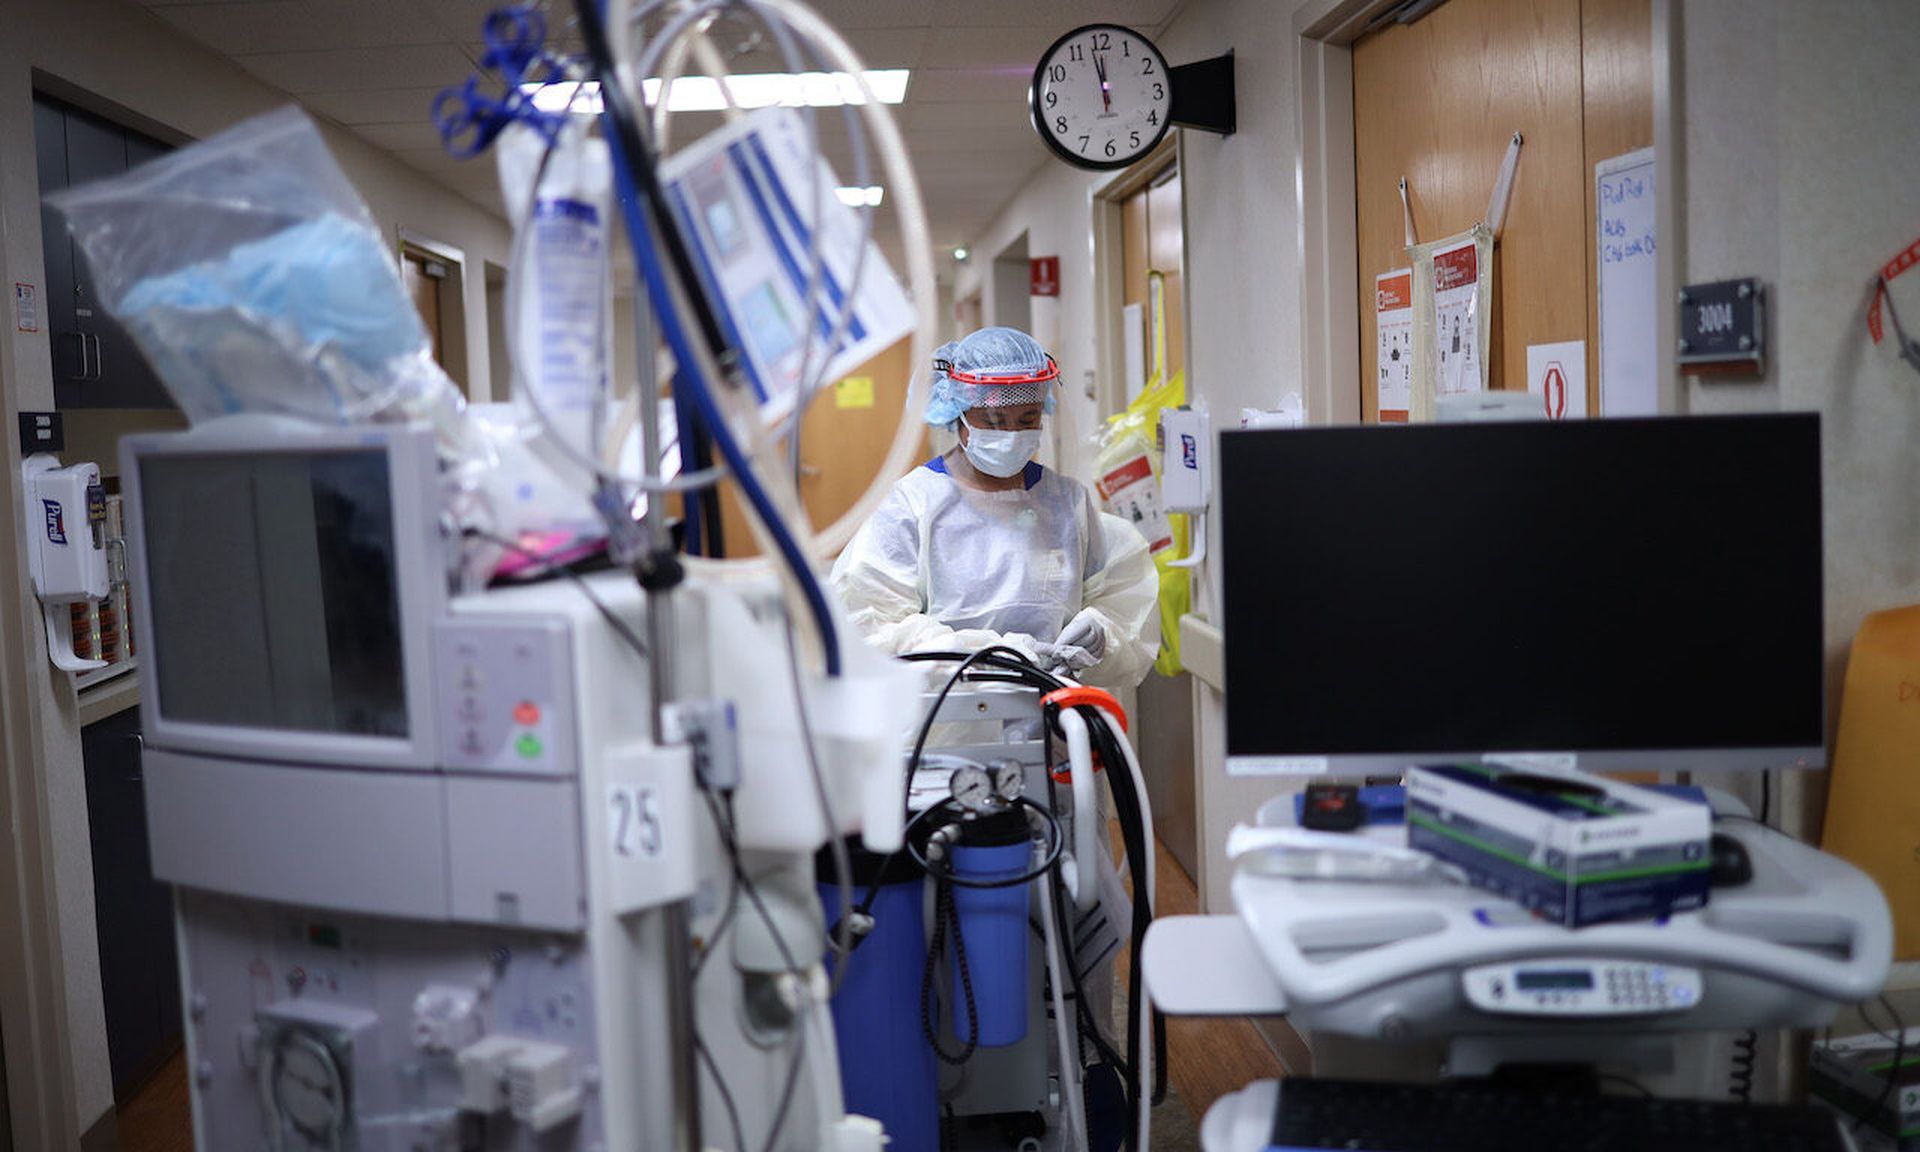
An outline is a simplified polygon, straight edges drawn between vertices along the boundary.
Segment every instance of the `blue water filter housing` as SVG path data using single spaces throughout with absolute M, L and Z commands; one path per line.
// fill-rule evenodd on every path
M 1028 948 L 1029 944 L 1028 883 L 995 888 L 953 887 L 953 901 L 978 1020 L 978 1046 L 1003 1047 L 1019 1043 L 1027 1035 L 1029 995 Z M 1032 866 L 1030 835 L 1023 810 L 1017 809 L 969 821 L 959 843 L 950 851 L 951 868 L 956 875 L 979 883 L 1022 877 Z M 949 1015 L 955 1036 L 964 1043 L 971 1039 L 959 954 L 954 953 Z
M 925 874 L 903 855 L 881 874 L 885 858 L 850 844 L 853 866 L 853 900 L 857 904 L 877 877 L 881 880 L 872 906 L 873 930 L 846 961 L 846 974 L 831 1005 L 846 1111 L 880 1121 L 887 1135 L 889 1152 L 939 1152 L 939 1113 L 937 1064 L 917 1011 L 928 942 L 924 926 Z M 841 905 L 832 865 L 823 849 L 816 874 L 826 921 L 830 927 L 841 918 Z

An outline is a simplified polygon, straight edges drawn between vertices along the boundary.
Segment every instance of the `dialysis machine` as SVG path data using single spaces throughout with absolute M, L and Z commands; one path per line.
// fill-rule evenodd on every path
M 628 573 L 450 597 L 431 435 L 415 426 L 324 429 L 244 419 L 180 434 L 129 438 L 124 449 L 143 640 L 150 645 L 145 764 L 155 875 L 175 885 L 198 1146 L 297 1150 L 670 1148 L 686 1115 L 672 1067 L 700 1047 L 743 1084 L 799 1079 L 785 1147 L 877 1147 L 877 1129 L 840 1116 L 838 1075 L 823 1007 L 800 986 L 823 948 L 808 856 L 818 844 L 863 822 L 884 827 L 899 801 L 891 753 L 864 754 L 831 721 L 832 702 L 815 695 L 825 796 L 816 798 L 795 766 L 796 703 L 782 663 L 732 657 L 785 644 L 757 595 L 696 588 L 674 594 L 670 636 L 682 654 L 677 700 L 725 699 L 731 708 L 687 708 L 672 741 L 653 730 L 649 663 L 640 645 L 648 600 Z M 697 1013 L 682 1011 L 690 971 L 683 917 L 712 932 L 741 854 L 768 914 L 738 917 L 723 962 L 703 965 Z M 733 1103 L 752 1132 L 767 1130 L 771 1093 L 740 1092 Z M 733 810 L 711 820 L 695 796 L 696 769 Z
M 1121 940 L 1145 934 L 1110 865 L 1092 751 L 1101 748 L 1129 828 L 1144 819 L 1144 781 L 1103 694 L 1061 683 L 1005 652 L 916 706 L 911 678 L 790 679 L 779 599 L 770 589 L 699 584 L 650 596 L 624 571 L 451 596 L 433 436 L 417 425 L 334 429 L 247 416 L 182 433 L 131 437 L 122 446 L 148 673 L 145 772 L 154 874 L 175 886 L 198 1146 L 298 1152 L 670 1148 L 690 1111 L 706 1118 L 708 1146 L 753 1147 L 868 1149 L 937 1147 L 942 1119 L 996 1118 L 979 1146 L 1090 1147 L 1080 1038 L 1103 1026 L 1080 1009 L 1086 986 L 1104 990 Z M 827 842 L 858 830 L 909 868 L 854 874 L 864 928 L 835 996 L 819 960 L 843 919 Z M 900 719 L 946 717 L 937 747 L 900 769 Z M 656 675 L 642 632 L 674 645 L 675 689 L 655 728 Z M 680 1059 L 700 1061 L 702 1103 L 677 1098 Z M 926 905 L 958 940 L 947 951 L 922 925 Z M 1144 1037 L 1136 999 L 1127 1045 L 1137 1057 Z M 1062 736 L 1056 756 L 1039 736 L 1043 717 Z M 1131 1122 L 1108 1108 L 1105 1130 Z

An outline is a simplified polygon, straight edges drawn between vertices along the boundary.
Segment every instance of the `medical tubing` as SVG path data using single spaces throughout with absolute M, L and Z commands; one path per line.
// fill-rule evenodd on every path
M 1883 992 L 1876 999 L 1892 1020 L 1891 1036 L 1867 1016 L 1864 1001 L 1858 1006 L 1862 1020 L 1882 1035 L 1894 1040 L 1894 1049 L 1887 1076 L 1879 1094 L 1870 1109 L 1862 1112 L 1854 1120 L 1851 1130 L 1857 1132 L 1868 1119 L 1879 1117 L 1886 1108 L 1899 1081 L 1901 1071 L 1906 1065 L 1906 1028 L 1903 1019 Z
M 560 452 L 604 484 L 615 485 L 623 493 L 628 486 L 647 493 L 700 490 L 712 486 L 725 474 L 724 469 L 698 470 L 669 481 L 651 480 L 651 469 L 644 468 L 640 478 L 624 476 L 618 470 L 619 447 L 638 414 L 639 388 L 634 391 L 615 422 L 617 434 L 599 445 L 601 456 L 598 460 L 562 435 L 529 372 L 519 337 L 523 267 L 531 248 L 526 238 L 531 233 L 531 207 L 528 221 L 516 232 L 510 248 L 504 313 L 517 321 L 506 326 L 505 343 L 510 370 L 523 384 L 523 393 L 549 440 Z M 558 144 L 558 136 L 549 138 L 531 181 L 530 205 L 537 206 L 541 186 Z M 582 90 L 577 81 L 562 115 L 568 117 Z M 602 381 L 612 380 L 610 364 Z M 596 404 L 604 403 L 604 384 Z
M 840 35 L 824 19 L 796 0 L 753 0 L 757 6 L 771 9 L 822 53 L 835 70 L 847 72 L 862 89 L 862 109 L 880 151 L 888 182 L 893 191 L 909 267 L 909 289 L 919 316 L 911 344 L 910 364 L 921 365 L 930 359 L 933 334 L 938 326 L 930 235 L 919 185 L 905 144 L 891 113 L 878 101 L 864 77 L 862 63 Z M 815 545 L 821 557 L 837 554 L 872 514 L 897 477 L 908 470 L 920 448 L 922 429 L 916 414 L 924 409 L 927 385 L 918 370 L 910 376 L 907 401 L 888 454 L 864 495 L 843 515 L 815 537 Z M 636 16 L 658 7 L 657 2 L 636 10 Z
M 1146 927 L 1154 917 L 1153 909 L 1157 901 L 1157 843 L 1149 794 L 1137 751 L 1125 732 L 1114 732 L 1110 727 L 1109 734 L 1119 748 L 1128 767 L 1139 809 L 1143 839 L 1146 848 L 1143 854 L 1146 877 L 1147 906 L 1145 916 L 1141 919 L 1140 940 L 1135 943 L 1137 948 L 1143 946 Z M 1163 1101 L 1167 1092 L 1166 1070 L 1166 1039 L 1164 1018 L 1155 1012 L 1151 1017 L 1154 1031 L 1153 1055 L 1156 1066 L 1154 1072 L 1153 1104 Z
M 851 906 L 852 891 L 850 854 L 835 817 L 827 790 L 807 708 L 797 644 L 790 617 L 785 630 L 787 652 L 797 718 L 805 748 L 811 783 L 828 839 L 827 847 L 834 869 L 838 906 L 843 910 Z M 837 961 L 830 979 L 828 999 L 836 995 L 845 977 L 846 960 L 853 946 L 851 921 L 842 915 L 831 938 L 831 945 Z
M 1076 1010 L 1082 1035 L 1092 1040 L 1095 1048 L 1104 1060 L 1111 1065 L 1123 1080 L 1122 1091 L 1130 1111 L 1132 1097 L 1127 1085 L 1130 1076 L 1129 1067 L 1124 1058 L 1099 1029 L 1089 1007 L 1089 1001 L 1077 959 L 1077 952 L 1071 948 L 1071 936 L 1068 937 L 1067 973 L 1076 1001 Z M 1064 900 L 1064 883 L 1056 871 L 1054 883 L 1050 885 L 1056 920 L 1067 924 L 1067 910 Z
M 1136 1111 L 1136 1123 L 1128 1132 L 1128 1146 L 1138 1152 L 1150 1147 L 1152 1102 L 1165 1080 L 1165 1037 L 1163 1021 L 1149 1019 L 1145 1011 L 1141 959 L 1145 932 L 1151 918 L 1153 872 L 1150 814 L 1145 809 L 1144 783 L 1131 744 L 1114 732 L 1105 713 L 1092 705 L 1077 706 L 1108 770 L 1109 780 L 1136 894 L 1133 906 L 1131 964 L 1128 997 L 1127 1058 L 1118 1066 L 1126 1083 L 1126 1095 Z M 909 661 L 962 660 L 929 714 L 922 734 L 929 730 L 947 691 L 976 664 L 1019 672 L 1032 671 L 1032 683 L 1058 688 L 1059 679 L 1033 669 L 1016 652 L 988 648 L 967 656 L 955 653 L 909 654 Z M 1123 789 L 1113 782 L 1113 773 L 1125 762 L 1131 787 Z M 1095 1029 L 1096 1046 L 1107 1047 Z M 909 768 L 918 762 L 918 751 Z M 1151 1028 L 1151 1041 L 1145 1034 Z
M 1146 1049 L 1141 962 L 1144 935 L 1150 918 L 1149 901 L 1140 897 L 1147 884 L 1142 860 L 1151 849 L 1142 839 L 1143 829 L 1138 808 L 1138 794 L 1113 784 L 1113 776 L 1124 755 L 1114 746 L 1115 738 L 1101 711 L 1092 705 L 1079 705 L 1083 715 L 1099 718 L 1101 723 L 1090 730 L 1108 772 L 1110 788 L 1125 847 L 1127 862 L 1135 893 L 1130 937 L 1131 943 L 1125 1074 L 1128 1097 L 1143 1114 L 1148 1110 L 1152 1093 Z M 1140 1150 L 1147 1147 L 1140 1130 L 1131 1131 L 1129 1146 Z
M 1072 967 L 1072 959 L 1065 954 L 1063 937 L 1058 924 L 1051 890 L 1059 881 L 1057 868 L 1052 874 L 1037 881 L 1041 888 L 1037 895 L 1041 910 L 1042 935 L 1055 1022 L 1056 1042 L 1059 1046 L 1059 1067 L 1065 1098 L 1069 1137 L 1076 1152 L 1088 1152 L 1089 1144 L 1083 1089 L 1083 1063 L 1079 1055 L 1079 1046 L 1070 1041 L 1061 967 Z
M 747 1147 L 740 1121 L 737 1106 L 729 1086 L 704 1040 L 696 1033 L 696 1053 L 712 1080 L 721 1099 L 734 1139 L 735 1147 L 744 1151 Z
M 902 658 L 912 662 L 924 662 L 958 660 L 960 665 L 951 674 L 925 715 L 911 754 L 904 765 L 905 785 L 903 796 L 910 797 L 912 780 L 920 765 L 934 722 L 947 698 L 968 669 L 984 661 L 1001 659 L 1010 656 L 1020 661 L 1019 670 L 1031 670 L 1035 675 L 1044 676 L 1015 649 L 996 645 L 981 649 L 971 654 L 949 653 L 909 654 Z M 858 907 L 859 914 L 869 915 L 879 889 L 878 884 L 871 884 Z M 903 832 L 902 847 L 889 854 L 888 864 L 905 849 L 908 842 Z
M 1040 815 L 1048 832 L 1046 855 L 1042 863 L 1016 876 L 999 878 L 988 881 L 966 879 L 947 867 L 937 867 L 914 846 L 910 833 L 932 814 L 945 810 L 950 802 L 942 802 L 931 805 L 914 816 L 903 833 L 904 847 L 915 864 L 938 882 L 964 888 L 990 890 L 1009 888 L 1028 884 L 1052 870 L 1062 855 L 1064 839 L 1058 820 L 1041 806 L 1022 796 L 1009 803 Z
M 614 130 L 608 139 L 620 200 L 634 254 L 679 370 L 675 381 L 686 380 L 687 390 L 747 501 L 786 562 L 815 622 L 829 678 L 841 675 L 839 640 L 821 583 L 734 440 L 700 374 L 695 352 L 680 325 L 669 286 L 654 254 L 655 233 L 631 183 L 636 170 L 654 215 L 659 215 L 660 190 L 649 159 L 639 141 L 625 97 L 615 84 L 604 34 L 593 0 L 577 0 L 580 22 L 602 80 L 603 107 Z M 679 267 L 676 272 L 689 290 L 684 294 L 705 328 L 710 349 L 720 333 L 688 267 Z M 659 238 L 666 240 L 669 258 L 678 254 L 677 266 L 686 264 L 686 252 L 670 222 L 660 218 Z M 722 341 L 718 344 L 726 361 L 733 356 Z M 637 145 L 639 149 L 628 163 L 627 149 Z
M 964 1065 L 978 1048 L 978 1010 L 966 956 L 963 934 L 959 930 L 950 886 L 936 878 L 936 890 L 933 932 L 929 943 L 922 975 L 920 1005 L 923 1031 L 936 1057 L 943 1063 L 954 1066 Z M 940 959 L 945 951 L 946 934 L 950 927 L 952 931 L 956 966 L 962 987 L 967 1023 L 966 1035 L 959 1053 L 950 1055 L 942 1046 L 933 1009 L 932 993 Z
M 1144 933 L 1143 913 L 1147 902 L 1139 897 L 1145 882 L 1140 860 L 1146 850 L 1141 843 L 1139 820 L 1132 797 L 1111 786 L 1111 775 L 1118 768 L 1109 768 L 1109 783 L 1122 833 L 1128 868 L 1135 892 L 1129 934 L 1132 946 L 1127 994 L 1128 1006 L 1125 1037 L 1127 1098 L 1137 1105 L 1152 1094 L 1142 1054 L 1147 1044 L 1142 1011 L 1143 998 L 1140 966 L 1141 944 Z M 1103 729 L 1095 736 L 1104 763 L 1117 764 L 1119 756 L 1111 746 L 1110 733 Z M 1136 1132 L 1130 1134 L 1129 1146 L 1144 1148 Z
M 597 0 L 575 0 L 575 11 L 594 71 L 599 77 L 603 112 L 609 131 L 607 137 L 616 173 L 639 174 L 638 188 L 652 212 L 663 218 L 657 241 L 665 249 L 678 282 L 688 287 L 687 304 L 693 311 L 708 352 L 723 366 L 733 357 L 711 303 L 697 290 L 700 282 L 689 252 L 676 230 L 664 226 L 664 194 L 623 89 L 617 82 L 617 71 Z M 632 229 L 638 209 L 630 186 L 620 198 L 629 222 L 630 240 L 637 249 L 652 232 L 643 227 L 636 235 Z M 654 296 L 656 311 L 667 312 L 665 296 Z M 675 353 L 683 372 L 691 368 L 691 359 Z
M 1124 1068 L 1130 1095 L 1138 1113 L 1136 1128 L 1129 1133 L 1129 1147 L 1147 1149 L 1150 1135 L 1150 1111 L 1155 1089 L 1164 1083 L 1164 1024 L 1156 1020 L 1150 1025 L 1143 1010 L 1143 988 L 1140 965 L 1145 932 L 1151 918 L 1153 882 L 1151 817 L 1138 761 L 1130 743 L 1114 732 L 1104 711 L 1090 705 L 1077 706 L 1108 770 L 1110 784 L 1136 894 L 1133 911 L 1127 1057 Z M 908 768 L 917 765 L 920 747 L 947 693 L 969 670 L 979 664 L 1032 675 L 1031 683 L 1054 688 L 1061 686 L 1059 679 L 1032 668 L 1018 653 L 1006 648 L 987 648 L 966 656 L 958 653 L 915 653 L 903 658 L 915 662 L 961 660 L 923 724 L 922 742 Z M 1130 787 L 1123 790 L 1112 779 L 1121 763 L 1126 764 Z M 1143 1035 L 1150 1026 L 1154 1034 L 1151 1042 Z
M 1137 767 L 1130 744 L 1104 724 L 1096 736 L 1103 761 L 1109 765 L 1109 785 L 1128 845 L 1129 866 L 1134 882 L 1132 948 L 1129 959 L 1127 1055 L 1132 1072 L 1133 1100 L 1138 1117 L 1132 1145 L 1137 1149 L 1149 1148 L 1151 1107 L 1158 1085 L 1154 1078 L 1157 1064 L 1164 1076 L 1164 1060 L 1156 1061 L 1156 1048 L 1164 1051 L 1164 1029 L 1153 1027 L 1145 1007 L 1142 962 L 1145 935 L 1152 918 L 1153 846 L 1150 813 L 1145 811 L 1145 794 L 1142 786 L 1124 790 L 1112 780 L 1119 764 Z
M 1095 857 L 1100 850 L 1100 830 L 1095 816 L 1098 808 L 1090 740 L 1085 720 L 1072 708 L 1059 711 L 1058 723 L 1068 748 L 1074 809 L 1075 908 L 1078 913 L 1086 913 L 1098 899 L 1097 872 L 1092 868 Z

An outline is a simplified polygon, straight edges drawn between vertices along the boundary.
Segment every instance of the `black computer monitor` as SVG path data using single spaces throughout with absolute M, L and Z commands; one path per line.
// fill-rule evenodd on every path
M 1394 773 L 1414 763 L 1528 753 L 1572 754 L 1585 770 L 1758 768 L 1824 765 L 1823 579 L 1819 423 L 1816 414 L 1233 431 L 1220 437 L 1228 769 L 1245 773 Z

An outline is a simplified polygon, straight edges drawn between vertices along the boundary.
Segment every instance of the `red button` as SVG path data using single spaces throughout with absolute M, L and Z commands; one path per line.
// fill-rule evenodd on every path
M 539 707 L 532 702 L 524 701 L 515 706 L 513 713 L 513 717 L 516 723 L 523 726 L 531 726 L 537 724 L 541 715 Z

